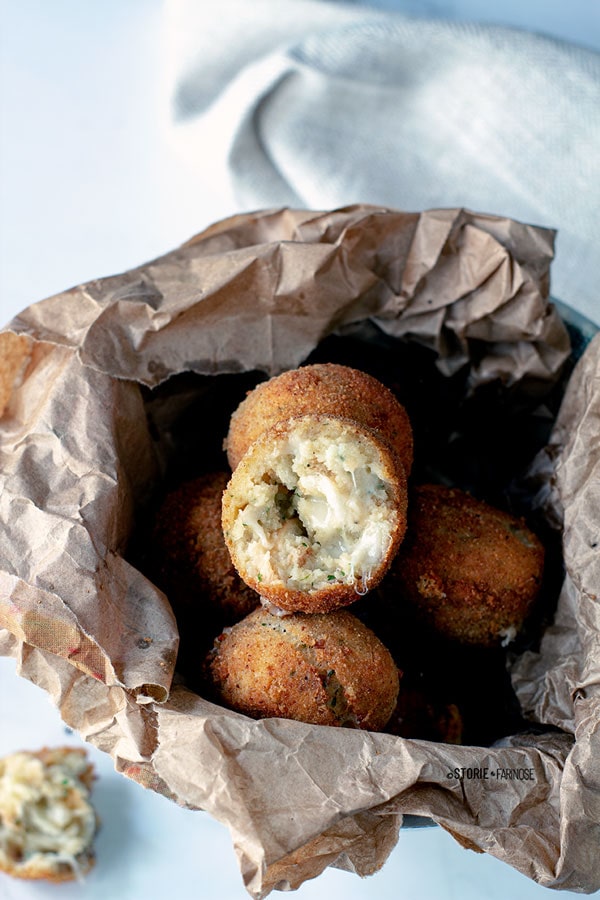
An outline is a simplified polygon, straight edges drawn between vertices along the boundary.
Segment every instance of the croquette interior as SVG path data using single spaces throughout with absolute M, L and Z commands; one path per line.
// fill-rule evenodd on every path
M 272 446 L 268 453 L 255 453 L 251 466 L 243 466 L 244 490 L 233 519 L 230 537 L 247 575 L 258 583 L 278 583 L 288 590 L 311 592 L 336 584 L 354 585 L 357 593 L 367 592 L 373 575 L 389 553 L 399 517 L 391 471 L 376 442 L 354 427 L 329 419 L 314 427 L 314 419 L 298 419 Z
M 66 748 L 44 751 L 37 754 L 25 752 L 13 754 L 0 760 L 0 868 L 16 876 L 28 878 L 47 878 L 51 880 L 67 880 L 88 869 L 91 862 L 87 855 L 90 851 L 97 824 L 94 810 L 89 800 L 88 780 L 90 768 L 83 753 Z

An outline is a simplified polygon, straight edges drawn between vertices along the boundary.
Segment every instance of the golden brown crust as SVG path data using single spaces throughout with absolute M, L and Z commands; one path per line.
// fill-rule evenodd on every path
M 354 602 L 363 594 L 377 585 L 388 570 L 405 534 L 407 506 L 407 480 L 402 464 L 377 433 L 354 422 L 332 416 L 314 415 L 278 423 L 262 434 L 252 445 L 234 472 L 223 496 L 222 527 L 233 564 L 246 584 L 271 603 L 284 610 L 292 612 L 325 613 Z M 301 429 L 316 434 L 327 434 L 331 444 L 348 437 L 358 446 L 367 445 L 379 459 L 390 497 L 390 518 L 393 522 L 386 549 L 377 565 L 370 569 L 367 576 L 358 572 L 352 580 L 344 571 L 345 582 L 329 574 L 330 581 L 322 586 L 304 588 L 282 581 L 290 572 L 281 572 L 279 577 L 266 577 L 263 573 L 250 571 L 235 532 L 235 525 L 239 515 L 248 507 L 252 483 L 272 480 L 274 460 L 291 437 L 299 433 Z M 314 566 L 315 540 L 309 538 L 305 553 L 307 566 Z
M 0 871 L 20 880 L 60 883 L 72 881 L 88 874 L 95 864 L 95 854 L 91 841 L 89 846 L 75 857 L 76 868 L 68 862 L 55 859 L 49 852 L 46 865 L 40 865 L 39 858 L 30 862 L 4 858 L 0 853 Z M 44 767 L 62 766 L 72 776 L 72 770 L 68 762 L 76 755 L 84 763 L 87 755 L 85 749 L 65 746 L 51 748 L 44 747 L 37 751 L 21 751 L 20 755 L 40 760 Z M 94 766 L 89 763 L 78 772 L 76 779 L 87 793 L 91 790 L 95 777 Z M 83 801 L 71 787 L 70 790 L 74 794 L 72 802 L 76 808 Z M 97 829 L 99 822 L 98 817 L 94 814 Z M 0 816 L 0 826 L 3 821 Z
M 241 580 L 234 567 L 224 539 L 221 524 L 221 507 L 222 497 L 229 475 L 223 472 L 208 473 L 182 485 L 168 494 L 157 513 L 153 539 L 156 579 L 175 608 L 207 607 L 218 613 L 225 623 L 230 624 L 242 618 L 259 604 L 259 596 Z
M 389 390 L 375 378 L 361 371 L 342 365 L 326 363 L 305 366 L 285 372 L 259 385 L 250 393 L 233 414 L 226 442 L 229 463 L 233 471 L 249 447 L 263 431 L 289 418 L 307 415 L 331 415 L 351 419 L 375 431 L 396 451 L 408 476 L 412 467 L 413 455 L 412 429 L 406 411 Z
M 339 611 L 326 615 L 294 615 L 279 617 L 259 608 L 218 638 L 206 661 L 206 674 L 218 699 L 226 705 L 255 718 L 272 717 L 289 718 L 314 724 L 355 727 L 372 730 L 383 730 L 395 706 L 399 688 L 399 674 L 389 651 L 373 633 L 349 612 Z
M 27 336 L 15 334 L 9 331 L 0 333 L 0 417 L 3 415 L 10 401 L 11 395 L 15 385 L 24 369 L 30 356 L 31 350 L 31 341 Z
M 17 867 L 0 863 L 0 871 L 15 878 L 28 881 L 42 881 L 52 883 L 61 883 L 70 882 L 89 873 L 95 864 L 95 857 L 91 849 L 89 853 L 83 854 L 78 857 L 78 874 L 74 871 L 72 867 L 65 863 L 61 863 L 59 867 L 44 871 L 38 868 L 33 868 L 26 866 Z
M 473 645 L 490 646 L 508 642 L 516 636 L 538 595 L 543 574 L 544 550 L 540 541 L 526 526 L 524 522 L 475 498 L 460 490 L 437 485 L 424 485 L 416 488 L 411 499 L 408 529 L 406 539 L 393 564 L 390 581 L 420 619 L 445 638 Z

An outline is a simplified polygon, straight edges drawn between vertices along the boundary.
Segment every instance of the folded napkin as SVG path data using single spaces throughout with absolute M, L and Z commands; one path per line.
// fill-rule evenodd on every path
M 552 272 L 552 294 L 587 315 L 600 321 L 600 53 L 514 29 L 413 18 L 363 7 L 310 0 L 220 0 L 219 4 L 173 0 L 168 7 L 169 132 L 190 163 L 190 191 L 201 192 L 202 184 L 220 185 L 239 210 L 278 206 L 324 209 L 364 202 L 410 210 L 461 206 L 558 229 L 557 253 Z

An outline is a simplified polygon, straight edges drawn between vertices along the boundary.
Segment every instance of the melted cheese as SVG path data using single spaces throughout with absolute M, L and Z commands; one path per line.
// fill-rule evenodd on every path
M 254 482 L 247 496 L 247 505 L 239 513 L 233 529 L 233 539 L 246 545 L 245 557 L 249 572 L 259 583 L 263 580 L 276 581 L 291 589 L 312 590 L 334 583 L 356 584 L 357 592 L 366 592 L 371 574 L 388 552 L 396 519 L 390 499 L 390 489 L 381 472 L 378 454 L 358 447 L 351 437 L 333 442 L 323 437 L 309 437 L 300 429 L 291 432 L 285 444 L 280 448 L 267 481 L 263 478 Z

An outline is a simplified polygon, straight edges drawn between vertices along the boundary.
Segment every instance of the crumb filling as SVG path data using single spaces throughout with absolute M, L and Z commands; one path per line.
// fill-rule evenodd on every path
M 78 778 L 88 764 L 79 754 L 69 754 L 63 763 L 45 765 L 39 758 L 23 753 L 16 753 L 0 761 L 0 858 L 9 868 L 23 866 L 45 870 L 49 865 L 66 865 L 78 872 L 77 857 L 89 849 L 94 836 L 96 825 L 95 813 L 88 799 L 88 791 Z
M 294 428 L 272 455 L 267 465 L 252 479 L 245 498 L 246 502 L 237 514 L 231 535 L 248 574 L 258 582 L 283 584 L 287 589 L 312 592 L 334 584 L 353 585 L 358 594 L 368 591 L 372 576 L 388 553 L 398 521 L 392 486 L 384 472 L 384 464 L 377 446 L 364 437 L 335 428 L 330 424 L 312 435 L 307 424 Z

